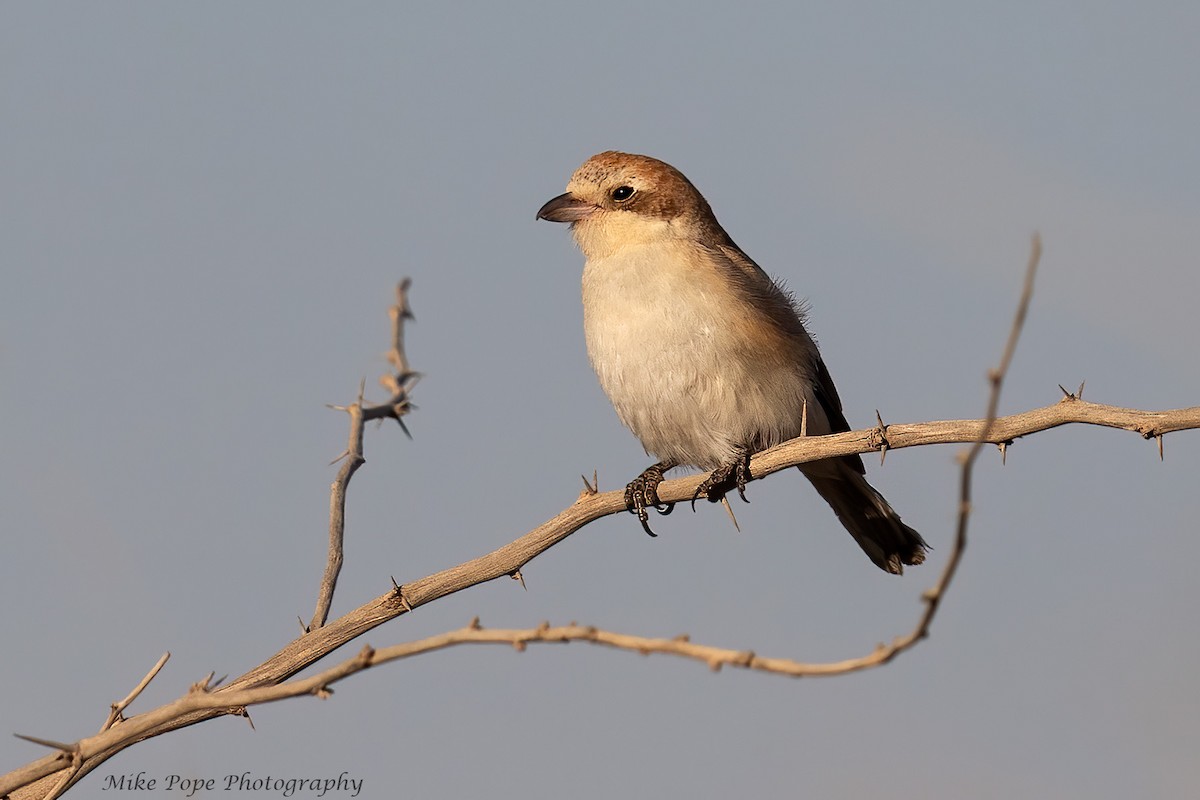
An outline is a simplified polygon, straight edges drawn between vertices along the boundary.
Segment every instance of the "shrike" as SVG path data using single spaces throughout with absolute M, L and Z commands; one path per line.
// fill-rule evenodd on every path
M 567 223 L 586 260 L 582 283 L 585 336 L 590 361 L 619 417 L 657 461 L 627 486 L 625 500 L 649 534 L 647 507 L 667 513 L 656 492 L 666 470 L 682 465 L 713 471 L 696 492 L 716 501 L 734 487 L 744 496 L 751 454 L 803 434 L 817 435 L 850 430 L 830 374 L 804 324 L 804 309 L 731 240 L 698 190 L 674 167 L 651 157 L 609 151 L 591 157 L 572 175 L 565 193 L 547 202 L 536 214 L 539 219 Z M 893 574 L 924 561 L 927 544 L 917 532 L 903 523 L 880 493 L 865 481 L 862 459 L 856 455 L 807 463 L 799 467 L 875 565 Z

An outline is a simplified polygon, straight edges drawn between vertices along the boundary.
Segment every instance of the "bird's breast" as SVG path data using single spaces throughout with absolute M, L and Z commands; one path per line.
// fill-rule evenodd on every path
M 804 398 L 814 405 L 805 370 L 795 352 L 796 348 L 738 293 L 708 252 L 680 240 L 625 247 L 608 257 L 588 259 L 582 280 L 585 334 L 589 357 L 601 384 L 621 419 L 656 457 L 710 469 L 729 461 L 740 448 L 758 449 L 798 435 Z

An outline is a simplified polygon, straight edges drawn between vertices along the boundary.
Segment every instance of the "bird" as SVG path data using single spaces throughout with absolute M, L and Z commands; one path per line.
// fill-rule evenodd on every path
M 572 175 L 564 192 L 543 204 L 535 218 L 567 224 L 585 260 L 582 279 L 584 329 L 588 358 L 618 417 L 657 461 L 626 486 L 625 502 L 651 536 L 647 507 L 668 514 L 674 505 L 661 503 L 656 492 L 667 471 L 680 466 L 712 471 L 694 494 L 715 502 L 735 487 L 744 501 L 751 454 L 804 434 L 819 435 L 851 430 L 830 374 L 806 325 L 806 308 L 737 246 L 717 220 L 707 200 L 682 172 L 662 161 L 646 155 L 606 151 L 588 158 Z M 861 456 L 853 455 L 804 463 L 799 468 L 873 563 L 893 575 L 924 561 L 928 545 L 917 531 L 905 524 L 880 493 L 867 482 Z

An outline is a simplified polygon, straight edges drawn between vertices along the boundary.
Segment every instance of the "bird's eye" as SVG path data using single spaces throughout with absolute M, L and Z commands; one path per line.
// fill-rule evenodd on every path
M 611 197 L 615 202 L 622 203 L 630 199 L 635 194 L 635 190 L 632 186 L 624 185 L 614 189 L 611 193 Z

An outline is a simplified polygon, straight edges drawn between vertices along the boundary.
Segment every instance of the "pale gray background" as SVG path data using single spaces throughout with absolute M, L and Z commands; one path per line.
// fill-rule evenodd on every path
M 649 463 L 601 395 L 584 356 L 577 286 L 582 262 L 565 229 L 533 218 L 585 157 L 608 147 L 652 154 L 676 164 L 702 189 L 736 242 L 813 306 L 811 320 L 854 425 L 977 416 L 1012 310 L 1032 231 L 1042 230 L 1047 248 L 1034 306 L 1002 406 L 1007 413 L 1048 404 L 1085 378 L 1091 400 L 1154 409 L 1200 403 L 1196 348 L 1200 15 L 1194 3 L 942 3 L 780 7 L 698 4 L 26 3 L 0 6 L 0 485 L 3 729 L 67 740 L 87 734 L 165 649 L 174 658 L 134 710 L 169 700 L 210 670 L 237 675 L 276 651 L 310 615 L 324 555 L 330 461 L 344 445 L 345 418 L 325 409 L 383 372 L 392 284 L 414 277 L 410 357 L 422 372 L 410 443 L 393 425 L 369 432 L 366 466 L 351 487 L 347 562 L 334 612 L 500 545 L 572 502 L 584 471 L 616 489 Z M 580 646 L 462 649 L 372 671 L 338 687 L 332 701 L 300 700 L 254 710 L 255 733 L 240 719 L 219 720 L 137 746 L 89 777 L 76 794 L 98 797 L 104 774 L 331 776 L 348 769 L 373 797 L 1089 797 L 1182 797 L 1198 785 L 1197 434 L 1170 435 L 1161 465 L 1153 442 L 1105 429 L 1073 428 L 1043 433 L 981 464 L 972 547 L 930 641 L 884 670 L 830 680 L 791 680 Z M 752 486 L 737 535 L 718 506 L 656 520 L 657 541 L 624 516 L 602 520 L 527 567 L 528 592 L 505 580 L 436 603 L 365 637 L 379 646 L 463 625 L 475 614 L 494 627 L 577 621 L 818 661 L 858 655 L 909 627 L 950 546 L 957 447 L 894 452 L 871 479 L 936 548 L 931 564 L 896 580 L 874 569 L 807 484 L 791 472 Z M 0 771 L 42 755 L 40 747 L 0 737 Z

